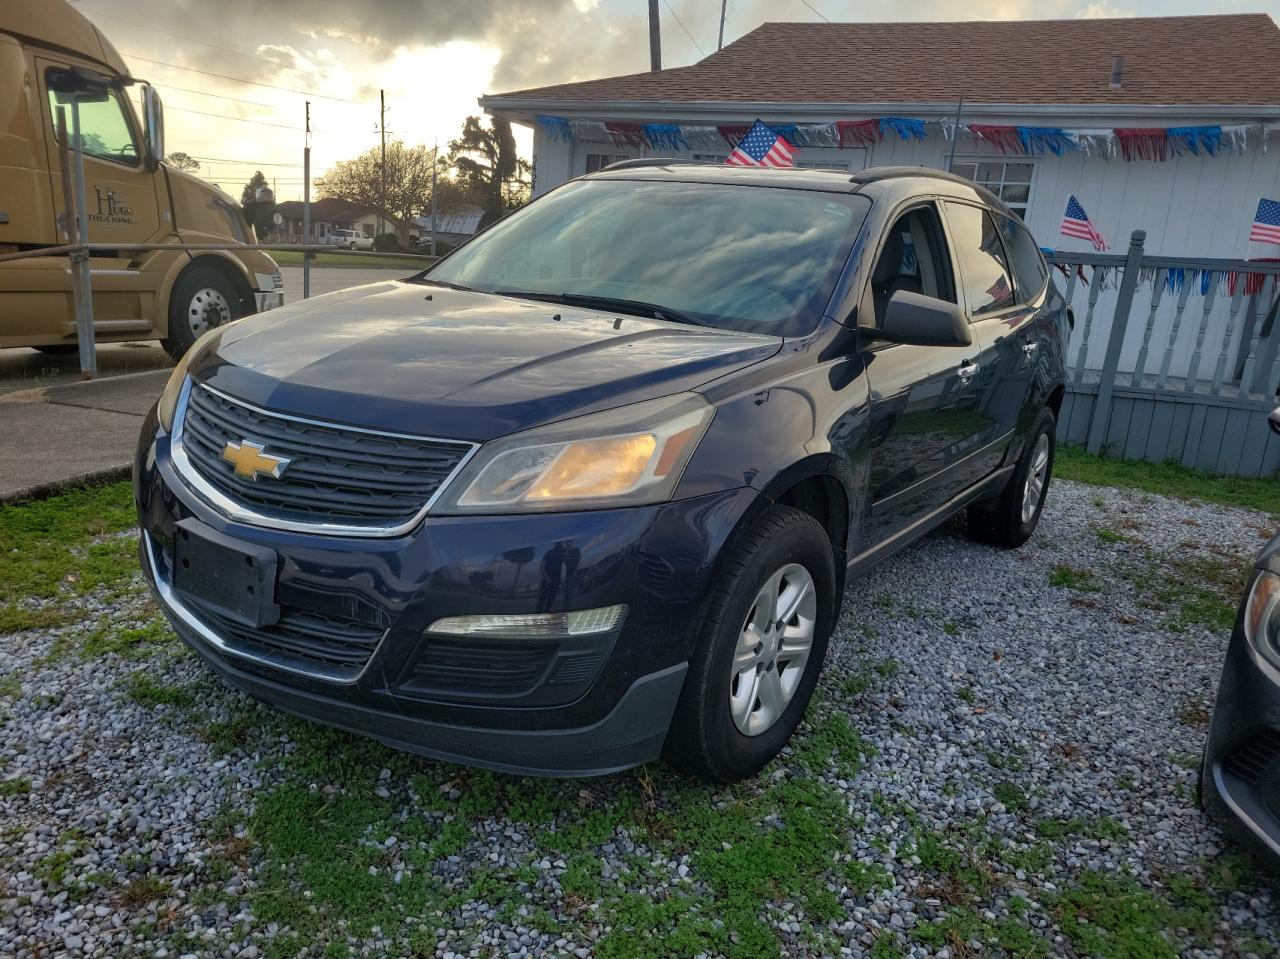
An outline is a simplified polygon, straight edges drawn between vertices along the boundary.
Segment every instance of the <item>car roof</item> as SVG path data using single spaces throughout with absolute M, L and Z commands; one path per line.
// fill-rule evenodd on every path
M 977 199 L 998 210 L 1014 216 L 1005 203 L 985 188 L 950 172 L 922 167 L 891 166 L 870 168 L 856 173 L 802 168 L 737 167 L 725 164 L 662 158 L 646 158 L 616 163 L 581 179 L 623 179 L 641 181 L 666 181 L 739 185 L 865 195 L 874 202 L 885 200 L 892 202 L 916 192 L 972 200 Z

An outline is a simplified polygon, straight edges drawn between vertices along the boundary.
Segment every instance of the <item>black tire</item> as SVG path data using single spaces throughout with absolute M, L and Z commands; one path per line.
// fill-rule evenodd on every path
M 967 512 L 969 532 L 981 541 L 1008 548 L 1015 548 L 1023 544 L 1032 534 L 1037 526 L 1050 485 L 1056 447 L 1056 420 L 1052 410 L 1045 407 L 1017 463 L 1014 472 L 1000 496 L 993 503 L 970 507 Z M 1042 438 L 1047 439 L 1047 460 L 1043 466 L 1043 479 L 1034 508 L 1028 516 L 1024 515 L 1024 500 L 1027 493 L 1028 481 L 1041 446 Z
M 731 782 L 755 775 L 782 750 L 801 720 L 821 670 L 836 609 L 834 559 L 831 545 L 823 526 L 811 516 L 791 507 L 774 505 L 759 518 L 734 549 L 710 597 L 682 692 L 664 747 L 664 759 L 683 772 L 721 782 Z M 801 670 L 790 699 L 768 727 L 758 734 L 743 735 L 731 714 L 730 695 L 734 687 L 733 656 L 762 587 L 771 577 L 794 564 L 810 574 L 816 597 L 812 642 Z M 782 668 L 771 662 L 762 669 L 776 671 L 781 683 Z
M 193 267 L 183 274 L 174 286 L 170 300 L 168 334 L 161 342 L 164 349 L 176 363 L 208 328 L 224 324 L 245 315 L 240 298 L 231 282 L 213 268 Z
M 54 344 L 33 347 L 39 352 L 49 355 L 68 355 L 78 352 L 78 344 Z

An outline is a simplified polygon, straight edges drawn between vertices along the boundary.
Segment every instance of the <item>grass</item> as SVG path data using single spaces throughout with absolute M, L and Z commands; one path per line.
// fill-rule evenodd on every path
M 1059 446 L 1055 454 L 1054 471 L 1056 477 L 1093 485 L 1135 489 L 1155 494 L 1197 500 L 1216 504 L 1254 509 L 1280 517 L 1280 485 L 1275 478 L 1251 478 L 1207 475 L 1175 463 L 1152 463 L 1091 455 L 1077 446 Z
M 403 271 L 402 275 L 406 276 L 418 272 L 429 264 L 430 260 L 409 260 L 386 256 L 357 255 L 344 251 L 335 253 L 321 253 L 312 262 L 313 267 L 330 268 L 395 268 Z M 303 266 L 303 254 L 296 251 L 268 251 L 278 265 L 299 267 Z
M 128 696 L 135 702 L 150 708 L 161 706 L 188 707 L 195 701 L 191 691 L 183 687 L 176 687 L 158 683 L 143 671 L 132 673 L 128 682 Z
M 79 490 L 0 509 L 0 635 L 61 624 L 79 618 L 53 605 L 32 609 L 21 602 L 28 599 L 50 600 L 64 594 L 83 595 L 100 588 L 117 588 L 131 580 L 137 570 L 136 541 L 130 537 L 114 535 L 132 529 L 136 520 L 128 481 Z
M 1093 574 L 1089 571 L 1067 565 L 1058 565 L 1052 569 L 1049 578 L 1049 584 L 1054 587 L 1067 588 L 1084 592 L 1091 592 L 1096 591 L 1100 588 Z

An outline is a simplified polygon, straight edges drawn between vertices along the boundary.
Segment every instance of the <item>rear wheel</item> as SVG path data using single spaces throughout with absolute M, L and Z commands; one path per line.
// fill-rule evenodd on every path
M 834 618 L 835 571 L 831 546 L 824 529 L 813 517 L 791 507 L 773 506 L 758 520 L 735 551 L 713 593 L 664 750 L 665 759 L 684 771 L 718 781 L 733 781 L 753 775 L 777 755 L 790 738 L 802 718 L 820 672 Z
M 170 301 L 168 336 L 161 341 L 164 349 L 177 362 L 195 341 L 208 330 L 232 321 L 242 315 L 240 301 L 231 283 L 221 274 L 209 268 L 197 267 L 184 274 L 175 285 Z
M 1031 439 L 1022 452 L 1014 472 L 1005 489 L 994 503 L 968 508 L 969 531 L 979 540 L 1010 548 L 1019 546 L 1031 536 L 1038 524 L 1050 483 L 1054 459 L 1056 438 L 1056 422 L 1052 410 L 1046 408 L 1042 412 Z

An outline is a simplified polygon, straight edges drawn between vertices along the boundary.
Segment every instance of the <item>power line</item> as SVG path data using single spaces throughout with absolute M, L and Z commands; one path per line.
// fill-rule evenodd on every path
M 799 0 L 803 4 L 823 21 L 828 23 L 832 22 L 828 18 L 819 11 L 807 0 Z
M 249 123 L 295 131 L 303 131 L 302 127 L 282 124 L 261 120 L 210 113 L 172 105 L 168 105 L 166 109 L 212 118 L 237 122 Z
M 360 105 L 360 101 L 339 97 L 326 95 L 254 81 L 226 75 L 218 74 L 149 58 L 125 51 L 124 56 L 140 61 L 195 73 L 224 80 L 300 95 L 346 103 Z
M 280 63 L 261 57 L 245 53 L 235 49 L 212 44 L 206 41 L 162 30 L 149 25 L 122 18 L 90 8 L 85 8 L 85 12 L 94 16 L 101 16 L 117 22 L 143 29 L 162 35 L 190 42 L 273 66 L 280 67 Z
M 200 160 L 204 162 L 237 164 L 253 166 L 264 166 L 279 167 L 300 168 L 302 164 L 296 163 L 285 163 L 242 160 L 203 156 L 199 155 L 189 154 L 194 159 Z
M 206 91 L 180 87 L 166 83 L 155 85 L 162 89 L 198 95 L 225 100 L 232 102 L 272 109 L 277 107 L 273 104 L 232 97 L 222 94 Z
M 705 57 L 706 54 L 680 19 L 671 5 L 667 0 L 663 0 L 664 4 L 682 30 L 701 55 Z

